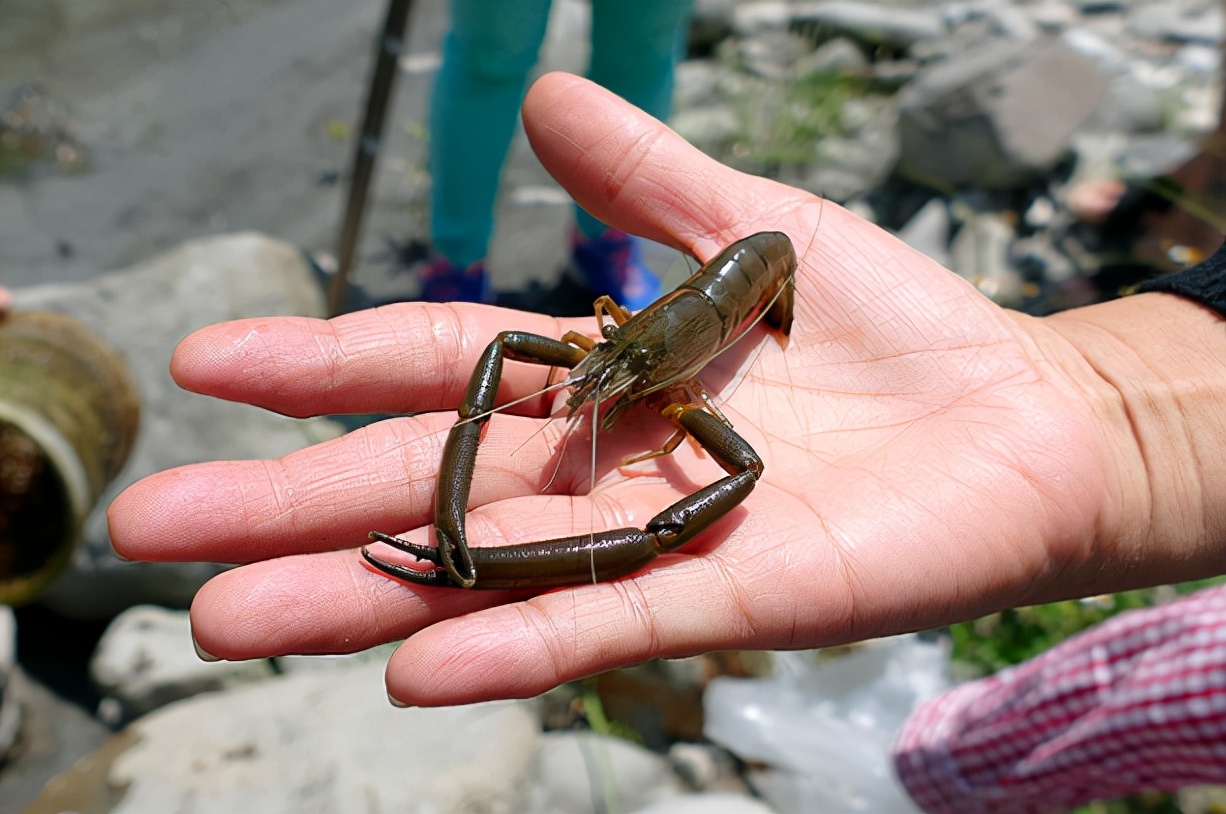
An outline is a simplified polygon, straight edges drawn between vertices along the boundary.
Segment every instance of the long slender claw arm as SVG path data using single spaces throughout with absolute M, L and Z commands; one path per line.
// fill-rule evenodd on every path
M 452 585 L 468 588 L 474 587 L 477 579 L 475 561 L 466 539 L 465 518 L 482 430 L 490 418 L 501 379 L 504 359 L 571 369 L 586 356 L 586 350 L 558 340 L 524 332 L 508 331 L 499 334 L 485 349 L 476 367 L 459 410 L 459 419 L 450 432 L 445 445 L 435 501 L 435 523 L 438 558 L 422 557 L 441 565 Z M 382 567 L 402 568 L 379 560 L 364 552 L 366 560 L 387 573 L 417 582 L 422 580 L 392 572 Z M 417 556 L 416 552 L 397 544 L 397 547 Z M 404 569 L 415 575 L 421 573 L 412 569 Z
M 613 579 L 637 571 L 661 553 L 671 551 L 687 543 L 742 502 L 753 489 L 764 468 L 761 461 L 750 445 L 718 418 L 691 404 L 670 404 L 663 412 L 675 425 L 693 435 L 730 474 L 669 506 L 650 520 L 644 529 L 627 528 L 511 546 L 476 548 L 469 552 L 480 578 L 472 587 L 483 589 L 547 587 Z M 368 562 L 386 574 L 418 584 L 463 587 L 444 570 L 423 571 L 384 562 L 363 551 Z M 385 536 L 377 538 L 415 555 L 421 547 Z

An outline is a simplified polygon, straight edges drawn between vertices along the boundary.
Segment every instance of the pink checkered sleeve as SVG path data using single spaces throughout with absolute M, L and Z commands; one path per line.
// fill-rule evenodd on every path
M 964 684 L 922 706 L 908 720 L 895 745 L 895 769 L 914 800 L 929 814 L 1025 814 L 1060 811 L 1097 799 L 1114 798 L 1146 789 L 1173 790 L 1189 785 L 1226 783 L 1226 585 L 1205 590 L 1160 607 L 1121 614 L 1031 660 L 986 679 Z

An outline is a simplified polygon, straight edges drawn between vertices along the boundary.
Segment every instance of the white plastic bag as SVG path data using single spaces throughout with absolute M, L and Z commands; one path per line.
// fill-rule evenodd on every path
M 897 732 L 916 706 L 948 688 L 948 648 L 943 642 L 923 641 L 913 634 L 871 641 L 838 656 L 813 651 L 776 653 L 774 676 L 762 679 L 713 679 L 705 694 L 705 735 L 745 760 L 767 764 L 772 768 L 752 773 L 754 785 L 780 814 L 863 812 L 870 814 L 902 814 L 920 811 L 905 793 L 893 772 L 890 749 Z

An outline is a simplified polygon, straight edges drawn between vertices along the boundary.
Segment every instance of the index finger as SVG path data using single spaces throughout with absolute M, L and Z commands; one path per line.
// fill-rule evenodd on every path
M 473 304 L 400 303 L 344 315 L 329 320 L 294 317 L 253 318 L 208 326 L 186 337 L 174 351 L 170 373 L 181 387 L 198 393 L 249 403 L 293 417 L 340 413 L 421 412 L 455 408 L 462 397 L 480 353 L 501 331 L 514 329 L 558 337 L 567 328 L 580 329 L 586 323 Z M 547 366 L 515 364 L 506 365 L 497 402 L 504 403 L 542 389 L 550 372 Z M 544 400 L 521 409 L 545 413 L 548 403 Z

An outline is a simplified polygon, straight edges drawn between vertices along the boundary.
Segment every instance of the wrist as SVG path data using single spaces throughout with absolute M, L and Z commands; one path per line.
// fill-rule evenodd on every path
M 1062 367 L 1079 386 L 1101 420 L 1107 454 L 1104 463 L 1105 502 L 1099 520 L 1092 573 L 1086 573 L 1087 585 L 1106 583 L 1116 589 L 1201 578 L 1226 571 L 1226 320 L 1210 309 L 1182 297 L 1161 293 L 1148 293 L 1067 312 L 1043 320 L 1075 353 L 1062 355 Z

